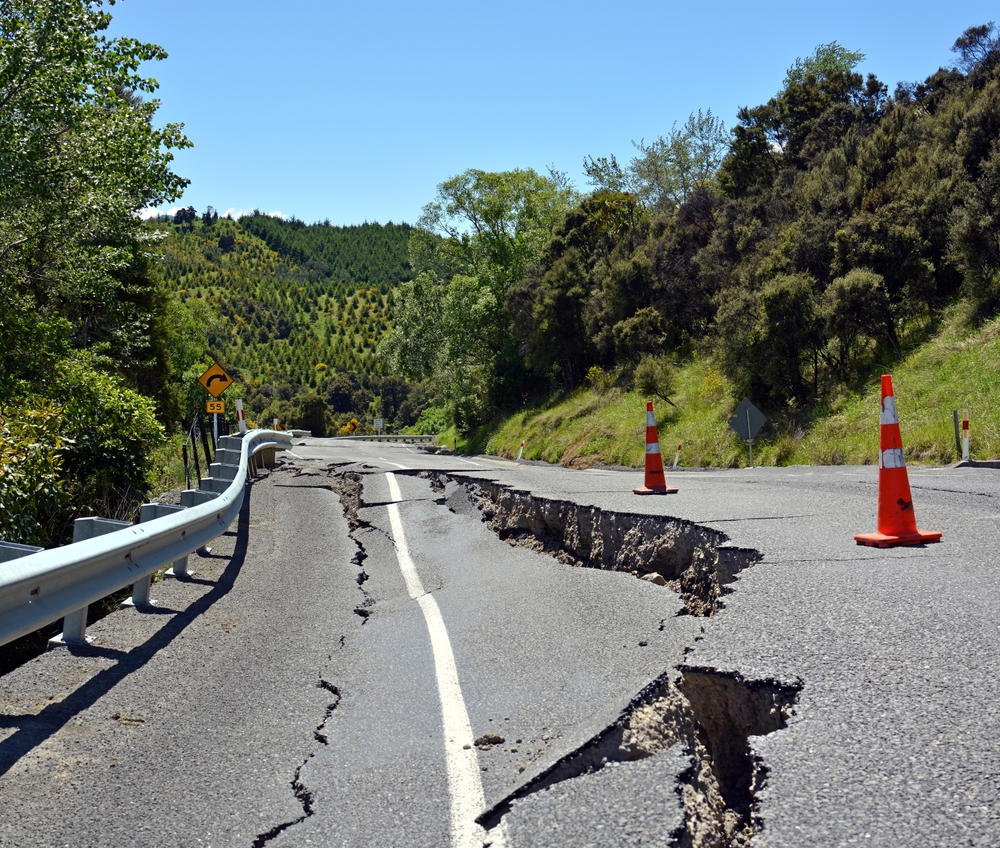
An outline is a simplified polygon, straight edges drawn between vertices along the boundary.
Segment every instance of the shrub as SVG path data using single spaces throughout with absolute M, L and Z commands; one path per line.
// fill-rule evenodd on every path
M 97 370 L 83 361 L 68 361 L 63 364 L 56 380 L 55 401 L 62 406 L 62 432 L 68 442 L 63 450 L 65 477 L 74 501 L 84 514 L 91 512 L 114 518 L 127 518 L 148 492 L 151 474 L 154 470 L 156 450 L 165 442 L 164 432 L 156 417 L 153 401 L 123 386 L 116 377 Z
M 646 397 L 658 397 L 672 404 L 669 396 L 673 393 L 675 377 L 673 365 L 667 357 L 646 356 L 641 360 L 634 373 L 634 388 L 640 394 Z
M 63 441 L 59 436 L 60 410 L 48 401 L 40 401 L 20 408 L 0 408 L 0 539 L 16 543 L 42 545 L 49 540 L 56 517 L 67 498 L 61 478 Z
M 595 365 L 589 368 L 585 377 L 585 383 L 590 386 L 592 390 L 599 394 L 604 394 L 610 389 L 613 384 L 613 379 L 603 369 Z
M 437 407 L 429 407 L 423 410 L 412 429 L 419 434 L 426 435 L 436 435 L 447 429 L 450 423 L 446 407 L 441 406 Z

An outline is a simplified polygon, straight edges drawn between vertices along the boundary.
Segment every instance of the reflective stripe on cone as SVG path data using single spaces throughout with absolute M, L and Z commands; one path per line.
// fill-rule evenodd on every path
M 645 464 L 645 476 L 644 487 L 633 489 L 634 494 L 668 494 L 677 492 L 677 488 L 668 488 L 665 483 L 665 478 L 652 402 L 647 400 L 647 414 Z
M 883 375 L 881 389 L 882 393 L 880 423 L 880 457 L 878 474 L 877 533 L 859 534 L 854 537 L 858 545 L 885 547 L 905 545 L 916 545 L 940 541 L 942 534 L 936 531 L 925 531 L 918 529 L 915 518 L 905 462 L 891 375 Z

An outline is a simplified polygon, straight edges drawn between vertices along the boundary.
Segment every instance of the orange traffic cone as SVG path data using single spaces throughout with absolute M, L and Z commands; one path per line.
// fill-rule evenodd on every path
M 878 533 L 855 535 L 856 544 L 882 548 L 903 545 L 916 545 L 941 541 L 942 533 L 934 531 L 924 531 L 917 528 L 906 468 L 892 384 L 891 375 L 882 375 L 879 479 L 877 517 Z
M 647 401 L 646 451 L 645 460 L 645 485 L 641 488 L 632 489 L 634 493 L 643 495 L 676 493 L 679 489 L 666 487 L 663 465 L 653 411 L 653 405 L 652 401 Z

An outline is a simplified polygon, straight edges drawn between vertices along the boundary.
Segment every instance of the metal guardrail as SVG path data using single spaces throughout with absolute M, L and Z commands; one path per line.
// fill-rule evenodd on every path
M 238 516 L 244 498 L 246 482 L 261 453 L 273 463 L 274 452 L 291 447 L 290 434 L 257 429 L 242 436 L 221 437 L 209 477 L 200 481 L 200 489 L 184 491 L 181 502 L 188 508 L 168 510 L 162 517 L 155 517 L 160 510 L 146 511 L 152 519 L 116 529 L 108 522 L 103 528 L 87 530 L 96 537 L 61 547 L 32 553 L 14 551 L 19 546 L 7 546 L 8 553 L 23 554 L 0 565 L 0 646 L 63 618 L 63 632 L 56 642 L 84 644 L 88 605 L 131 584 L 135 605 L 149 604 L 149 586 L 154 572 L 172 562 L 174 576 L 186 576 L 187 555 L 223 533 Z
M 337 436 L 332 438 L 336 440 L 375 441 L 396 441 L 412 443 L 433 443 L 435 435 L 381 435 L 371 434 L 369 435 Z

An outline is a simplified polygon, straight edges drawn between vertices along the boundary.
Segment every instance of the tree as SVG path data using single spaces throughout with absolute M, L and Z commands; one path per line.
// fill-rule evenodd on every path
M 728 136 L 723 122 L 708 111 L 704 114 L 699 108 L 679 129 L 675 121 L 668 136 L 660 136 L 648 145 L 643 140 L 631 142 L 641 155 L 633 158 L 628 168 L 622 168 L 613 155 L 610 159 L 587 157 L 584 162 L 584 168 L 592 184 L 599 190 L 631 193 L 639 197 L 646 208 L 658 212 L 670 212 L 686 201 L 696 188 L 713 184 L 726 151 Z
M 826 333 L 832 344 L 831 357 L 839 376 L 844 379 L 850 376 L 859 342 L 863 339 L 884 339 L 894 346 L 897 340 L 889 300 L 884 281 L 881 276 L 869 270 L 859 268 L 835 279 L 824 293 L 820 308 L 822 318 L 825 322 Z
M 296 398 L 297 414 L 296 422 L 298 427 L 309 431 L 314 438 L 324 438 L 327 434 L 327 425 L 328 409 L 325 400 L 314 392 L 308 392 Z
M 959 56 L 958 67 L 976 84 L 987 78 L 993 67 L 1000 63 L 1000 33 L 991 20 L 988 24 L 970 27 L 957 39 L 951 49 Z
M 769 281 L 757 292 L 737 289 L 720 294 L 717 317 L 719 353 L 728 375 L 733 379 L 737 392 L 751 396 L 763 403 L 808 400 L 808 381 L 803 369 L 811 369 L 815 388 L 816 372 L 816 355 L 822 344 L 821 326 L 817 314 L 813 280 L 802 274 L 779 274 Z
M 75 345 L 87 347 L 94 342 L 88 326 L 97 320 L 105 322 L 105 354 L 113 353 L 119 338 L 151 320 L 141 310 L 122 308 L 122 285 L 115 273 L 149 248 L 153 237 L 134 214 L 139 209 L 177 199 L 187 182 L 170 171 L 171 150 L 188 146 L 180 124 L 157 129 L 151 124 L 159 102 L 143 101 L 135 92 L 151 93 L 157 83 L 136 73 L 141 62 L 165 58 L 162 48 L 127 38 L 109 39 L 102 35 L 111 19 L 96 0 L 11 0 L 0 5 L 0 303 L 5 311 L 18 303 L 22 316 L 36 313 L 43 320 L 8 321 L 8 331 L 19 334 L 17 349 L 27 352 L 43 341 L 33 333 L 44 330 L 54 315 L 66 316 L 72 324 Z
M 192 206 L 187 206 L 189 207 L 180 209 L 175 214 L 173 222 L 179 226 L 189 225 L 193 230 L 193 224 L 197 217 L 196 209 Z
M 494 172 L 470 169 L 438 185 L 437 198 L 425 206 L 418 222 L 420 229 L 439 238 L 430 240 L 418 233 L 416 247 L 411 242 L 411 260 L 418 271 L 442 269 L 446 276 L 457 273 L 482 276 L 501 290 L 522 276 L 529 264 L 536 260 L 552 232 L 574 199 L 573 191 L 552 178 L 540 175 L 532 169 Z
M 111 19 L 99 0 L 6 0 L 0 4 L 0 362 L 0 394 L 8 420 L 28 417 L 48 399 L 56 402 L 59 435 L 65 437 L 57 487 L 106 515 L 123 513 L 146 495 L 155 450 L 164 437 L 151 402 L 105 371 L 113 370 L 168 402 L 163 383 L 143 380 L 150 369 L 168 364 L 164 295 L 148 257 L 158 237 L 135 214 L 141 209 L 177 199 L 187 182 L 171 171 L 172 151 L 189 145 L 180 125 L 153 126 L 158 101 L 141 99 L 155 90 L 157 83 L 136 73 L 142 62 L 166 58 L 163 49 L 128 38 L 110 39 L 103 35 Z M 0 492 L 0 513 L 14 506 Z
M 637 365 L 641 359 L 661 352 L 665 334 L 663 318 L 655 308 L 645 307 L 638 310 L 630 317 L 616 324 L 613 329 L 616 349 L 620 361 Z
M 721 166 L 720 183 L 727 194 L 738 195 L 768 187 L 777 172 L 785 165 L 805 166 L 812 163 L 818 155 L 841 141 L 848 130 L 854 125 L 871 126 L 878 120 L 887 99 L 887 88 L 870 73 L 866 79 L 852 70 L 865 54 L 847 50 L 835 42 L 817 47 L 811 57 L 800 59 L 787 71 L 782 90 L 766 103 L 752 108 L 744 107 L 738 111 L 739 124 L 733 130 L 733 141 Z
M 858 51 L 850 51 L 835 41 L 827 44 L 818 45 L 811 56 L 804 58 L 798 57 L 787 72 L 783 84 L 786 90 L 791 85 L 804 83 L 810 74 L 818 80 L 827 80 L 836 74 L 849 73 L 865 59 L 865 54 Z
M 507 307 L 508 291 L 537 260 L 575 196 L 557 173 L 546 178 L 529 169 L 495 173 L 471 169 L 438 185 L 437 198 L 427 205 L 410 242 L 411 264 L 419 273 L 415 281 L 400 286 L 394 328 L 379 345 L 379 353 L 390 369 L 411 380 L 429 380 L 434 390 L 448 402 L 456 421 L 463 426 L 473 425 L 518 394 L 525 371 L 511 326 L 513 318 Z

